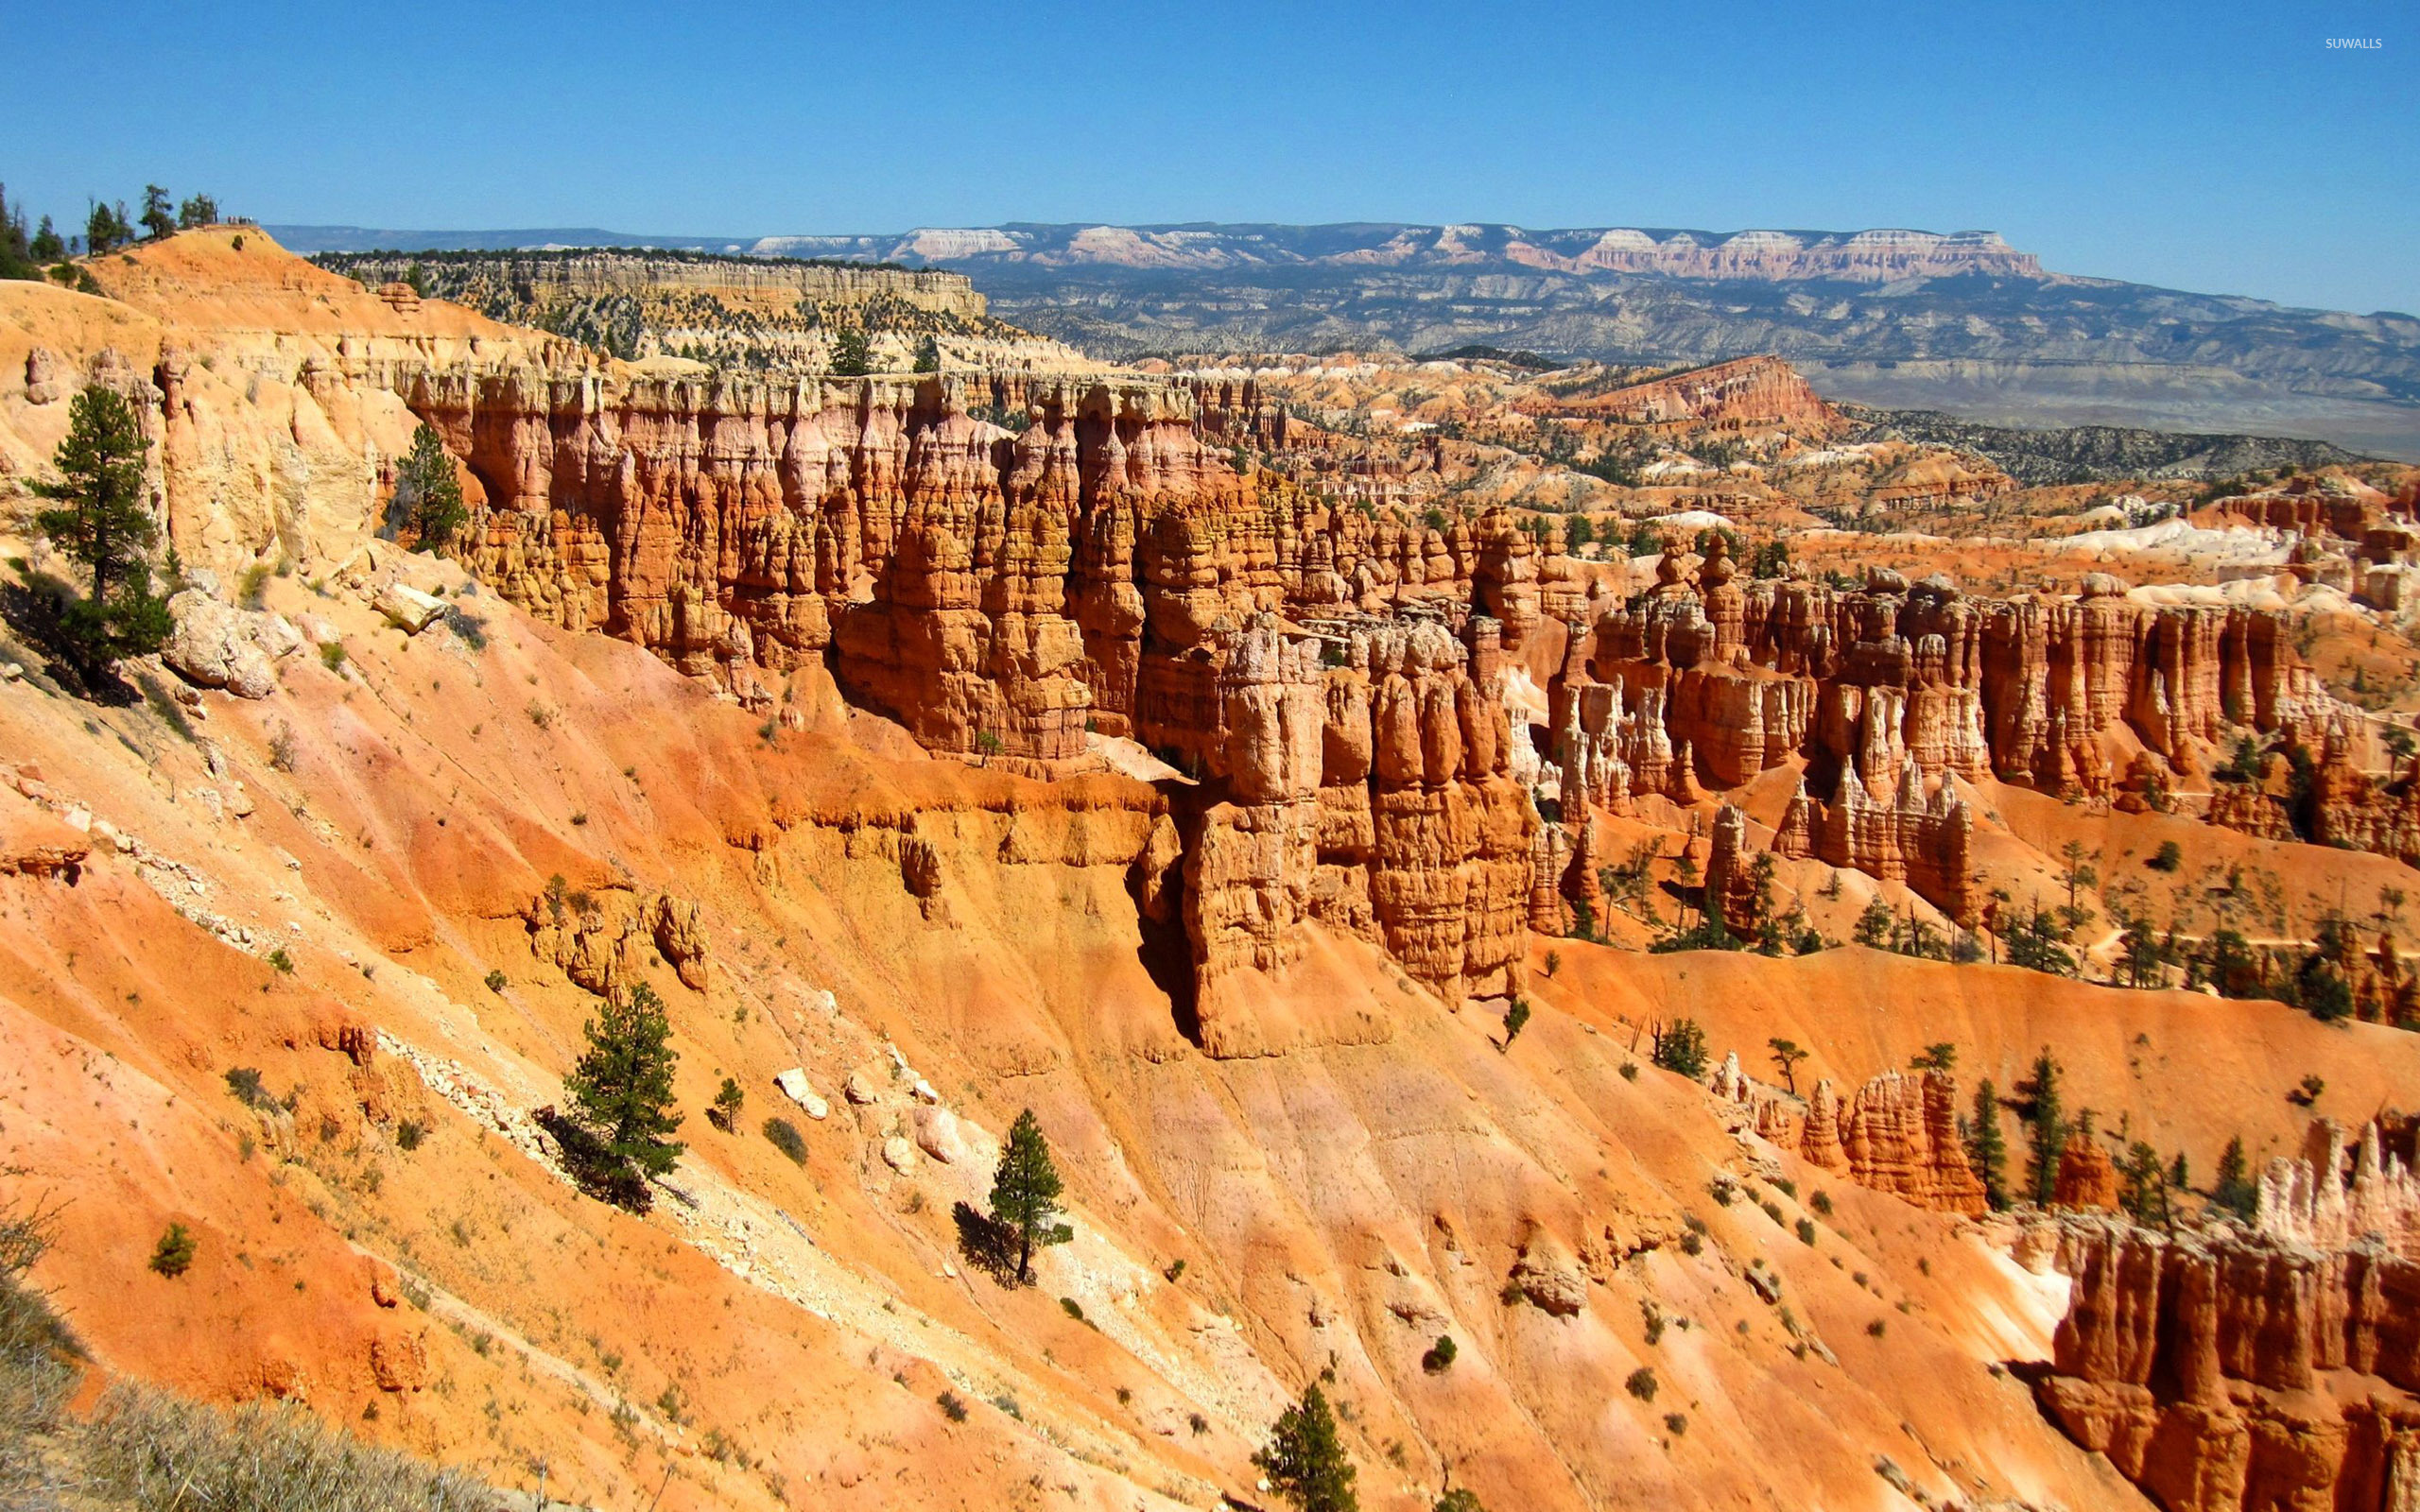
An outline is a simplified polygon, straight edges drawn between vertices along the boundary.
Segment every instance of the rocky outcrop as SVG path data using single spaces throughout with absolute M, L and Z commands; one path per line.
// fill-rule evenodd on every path
M 1860 1185 L 1885 1192 L 1921 1207 L 1979 1217 L 1988 1210 L 1985 1192 L 1969 1160 L 1959 1128 L 1957 1085 L 1948 1074 L 1930 1070 L 1916 1077 L 1893 1071 L 1870 1078 L 1843 1104 L 1829 1078 L 1822 1079 L 1804 1102 L 1742 1077 L 1736 1056 L 1728 1057 L 1714 1086 L 1715 1095 L 1741 1110 L 1737 1124 L 1820 1168 L 1843 1174 Z
M 2068 1221 L 2061 1242 L 2061 1266 L 2074 1278 L 2069 1309 L 2055 1336 L 2053 1371 L 2036 1384 L 2047 1413 L 2081 1445 L 2108 1455 L 2118 1470 L 2164 1507 L 2188 1512 L 2279 1507 L 2400 1512 L 2420 1486 L 2420 1266 L 2375 1248 L 2316 1250 L 2224 1228 L 2172 1238 L 2110 1219 Z
M 1792 435 L 1820 438 L 1846 428 L 1846 420 L 1813 390 L 1790 365 L 1773 356 L 1754 356 L 1716 364 L 1630 386 L 1569 404 L 1567 409 L 1632 425 L 1677 428 L 1698 436 L 1708 430 L 1735 432 L 1788 429 Z
M 2113 1159 L 2096 1139 L 2082 1135 L 2067 1140 L 2063 1146 L 2053 1179 L 2053 1205 L 2068 1209 L 2114 1211 L 2119 1208 L 2119 1181 Z
M 2302 1156 L 2275 1158 L 2259 1179 L 2255 1226 L 2259 1232 L 2290 1243 L 2329 1248 L 2367 1242 L 2380 1245 L 2409 1260 L 2420 1261 L 2420 1185 L 2406 1157 L 2391 1150 L 2380 1120 L 2368 1122 L 2349 1152 L 2344 1129 L 2331 1119 L 2319 1118 L 2309 1125 Z M 2394 1121 L 2408 1132 L 2408 1124 Z

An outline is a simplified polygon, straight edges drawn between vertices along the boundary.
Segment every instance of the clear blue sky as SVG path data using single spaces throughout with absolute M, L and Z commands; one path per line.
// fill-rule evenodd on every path
M 1305 4 L 999 4 L 570 5 L 88 4 L 11 0 L 1 25 L 13 88 L 0 166 L 11 198 L 78 221 L 90 193 L 134 198 L 148 179 L 268 221 L 456 228 L 590 225 L 640 232 L 718 234 L 891 230 L 1019 220 L 1490 220 L 1530 225 L 1996 229 L 2059 269 L 2346 309 L 2420 309 L 2420 12 L 2411 2 L 1834 6 Z M 2378 38 L 2379 50 L 2328 50 L 2330 36 Z

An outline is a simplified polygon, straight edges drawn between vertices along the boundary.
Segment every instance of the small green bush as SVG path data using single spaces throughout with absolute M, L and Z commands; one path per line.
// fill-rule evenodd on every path
M 1817 1242 L 1817 1228 L 1810 1219 L 1803 1217 L 1796 1221 L 1795 1232 L 1802 1243 L 1812 1247 Z
M 1450 1368 L 1458 1356 L 1458 1347 L 1451 1335 L 1440 1335 L 1433 1346 L 1424 1353 L 1422 1363 L 1424 1370 L 1430 1374 L 1440 1374 Z
M 161 1276 L 171 1280 L 181 1277 L 189 1270 L 198 1250 L 197 1242 L 182 1223 L 172 1222 L 161 1238 L 148 1263 L 150 1268 Z
M 499 970 L 491 970 L 484 978 L 484 984 L 492 993 L 502 993 L 508 983 L 506 975 Z
M 935 1400 L 950 1422 L 964 1422 L 970 1415 L 966 1403 L 953 1392 L 945 1390 Z
M 766 1119 L 762 1128 L 765 1137 L 778 1149 L 795 1162 L 804 1165 L 807 1158 L 807 1148 L 804 1138 L 796 1127 L 786 1120 L 777 1117 Z
M 347 652 L 340 642 L 329 642 L 320 645 L 320 655 L 324 666 L 332 673 L 341 673 L 347 661 Z
M 1634 1398 L 1644 1402 L 1651 1402 L 1657 1394 L 1658 1383 L 1652 1367 L 1642 1366 L 1630 1373 L 1624 1383 L 1626 1390 Z
M 426 1131 L 424 1125 L 419 1120 L 403 1120 L 397 1126 L 395 1138 L 399 1148 L 407 1153 L 417 1149 L 423 1141 Z

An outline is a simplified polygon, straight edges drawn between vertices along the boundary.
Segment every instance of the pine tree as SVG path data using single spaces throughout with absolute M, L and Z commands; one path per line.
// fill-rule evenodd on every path
M 206 194 L 198 194 L 183 200 L 179 207 L 178 227 L 182 230 L 189 230 L 216 224 L 220 217 L 219 209 L 214 198 Z
M 564 1082 L 579 1123 L 599 1142 L 602 1156 L 621 1174 L 661 1175 L 672 1168 L 685 1145 L 665 1138 L 681 1126 L 683 1116 L 673 1111 L 672 1074 L 679 1055 L 668 1046 L 669 1025 L 664 1004 L 648 984 L 637 980 L 620 1004 L 609 999 L 599 1016 L 584 1025 L 589 1049 Z
M 2131 1144 L 2122 1166 L 2121 1206 L 2136 1223 L 2146 1226 L 2166 1226 L 2169 1217 L 2167 1174 L 2152 1145 L 2137 1140 Z
M 1253 1464 L 1266 1474 L 1273 1489 L 1302 1512 L 1357 1512 L 1357 1498 L 1352 1486 L 1357 1473 L 1341 1446 L 1335 1418 L 1317 1382 L 1308 1384 L 1300 1404 L 1284 1409 L 1267 1446 L 1253 1453 Z
M 999 1163 L 991 1195 L 991 1218 L 1012 1235 L 1018 1246 L 1016 1276 L 1021 1283 L 1032 1282 L 1031 1257 L 1035 1247 L 1068 1242 L 1073 1236 L 1071 1228 L 1053 1222 L 1063 1211 L 1058 1201 L 1063 1187 L 1033 1111 L 1027 1108 L 1015 1120 Z
M 23 210 L 11 211 L 8 205 L 4 186 L 0 186 L 0 279 L 35 280 L 42 277 L 39 261 L 28 241 Z
M 872 365 L 869 340 L 865 333 L 856 329 L 843 329 L 835 333 L 831 341 L 830 369 L 833 375 L 844 377 L 863 376 L 871 372 Z
M 146 185 L 140 223 L 146 231 L 147 239 L 155 240 L 163 239 L 174 233 L 177 228 L 168 193 L 164 188 L 156 184 Z
M 1780 1038 L 1769 1039 L 1772 1059 L 1784 1079 L 1789 1091 L 1795 1094 L 1794 1073 L 1796 1065 L 1806 1059 L 1808 1053 L 1790 1040 Z
M 2033 1202 L 2048 1207 L 2054 1199 L 2059 1160 L 2071 1131 L 2065 1119 L 2058 1083 L 2060 1069 L 2046 1046 L 2038 1057 L 2032 1071 L 2032 1104 L 2030 1115 L 2028 1185 Z
M 44 215 L 29 245 L 29 253 L 37 263 L 47 266 L 64 261 L 68 254 L 66 245 L 55 229 L 50 215 Z
M 1659 1067 L 1695 1080 L 1704 1076 L 1707 1056 L 1703 1030 L 1693 1019 L 1684 1018 L 1656 1032 L 1651 1059 Z
M 1870 901 L 1856 921 L 1853 930 L 1855 943 L 1872 948 L 1887 950 L 1895 919 L 1888 904 L 1878 895 Z
M 60 630 L 87 672 L 96 672 L 112 661 L 157 650 L 171 629 L 165 603 L 151 593 L 147 552 L 157 539 L 157 528 L 144 504 L 143 461 L 147 448 L 132 407 L 113 390 L 95 385 L 78 392 L 71 406 L 69 429 L 53 456 L 61 480 L 35 482 L 32 491 L 61 506 L 37 512 L 35 525 L 63 554 L 91 571 L 93 586 L 90 597 L 68 608 L 61 618 Z
M 468 513 L 458 477 L 436 430 L 424 422 L 416 428 L 410 449 L 398 465 L 395 493 L 398 505 L 413 526 L 424 548 L 433 550 L 445 544 L 467 523 Z
M 2241 1137 L 2232 1138 L 2220 1160 L 2212 1193 L 2213 1204 L 2247 1221 L 2252 1219 L 2257 1205 L 2257 1187 L 2249 1179 L 2247 1160 Z
M 1999 1125 L 1999 1111 L 1996 1084 L 1986 1077 L 1976 1090 L 1973 1116 L 1966 1139 L 1968 1158 L 1983 1188 L 1989 1205 L 1995 1211 L 2009 1207 L 2007 1185 L 2007 1147 Z
M 97 202 L 93 203 L 89 212 L 85 237 L 87 253 L 97 258 L 132 240 L 132 231 L 122 201 L 114 207 Z

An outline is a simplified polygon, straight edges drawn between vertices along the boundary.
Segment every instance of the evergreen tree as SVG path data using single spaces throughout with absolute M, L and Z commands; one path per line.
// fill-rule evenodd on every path
M 2000 1129 L 1998 1101 L 1995 1083 L 1987 1077 L 1979 1084 L 1975 1094 L 1973 1117 L 1966 1135 L 1967 1156 L 1983 1188 L 1990 1207 L 1996 1211 L 2010 1206 L 2007 1186 L 2007 1146 Z
M 42 277 L 38 257 L 33 251 L 27 237 L 23 210 L 10 210 L 7 202 L 4 185 L 0 185 L 0 279 L 34 280 Z
M 95 201 L 89 210 L 85 239 L 87 253 L 96 258 L 132 241 L 132 228 L 127 217 L 124 202 L 120 201 L 114 207 Z
M 132 407 L 113 390 L 95 385 L 78 392 L 71 406 L 69 429 L 53 456 L 60 480 L 34 483 L 33 492 L 60 506 L 37 512 L 35 526 L 65 555 L 92 572 L 91 596 L 68 608 L 61 617 L 60 630 L 87 672 L 96 672 L 112 660 L 155 651 L 165 640 L 171 626 L 164 602 L 152 593 L 147 553 L 157 539 L 157 528 L 143 502 L 143 460 L 147 449 Z
M 167 190 L 156 184 L 147 184 L 145 190 L 140 224 L 144 227 L 147 239 L 158 240 L 173 234 L 177 229 Z
M 1871 900 L 1855 922 L 1852 935 L 1856 943 L 1875 949 L 1888 949 L 1895 917 L 1889 906 L 1878 894 Z
M 1016 1275 L 1019 1282 L 1032 1282 L 1031 1258 L 1035 1247 L 1068 1242 L 1074 1236 L 1070 1227 L 1053 1222 L 1063 1211 L 1058 1201 L 1063 1187 L 1033 1111 L 1027 1108 L 1015 1120 L 1000 1160 L 990 1197 L 991 1218 L 1012 1235 L 1018 1246 Z
M 2060 1157 L 2072 1131 L 2066 1121 L 2059 1088 L 2060 1068 L 2046 1046 L 2040 1053 L 2032 1070 L 2032 1091 L 2029 1135 L 2028 1188 L 2033 1202 L 2048 1208 L 2053 1201 Z
M 1317 1382 L 1308 1385 L 1300 1403 L 1284 1409 L 1267 1446 L 1253 1453 L 1253 1463 L 1266 1474 L 1273 1489 L 1302 1512 L 1357 1512 L 1357 1497 L 1352 1486 L 1357 1472 L 1342 1449 L 1335 1417 Z
M 2247 1160 L 2241 1137 L 2232 1138 L 2220 1160 L 2212 1193 L 2213 1204 L 2246 1221 L 2251 1221 L 2257 1205 L 2257 1189 L 2249 1177 Z
M 939 372 L 941 365 L 941 356 L 936 339 L 928 335 L 920 344 L 915 360 L 914 370 L 920 373 Z
M 30 255 L 35 262 L 46 266 L 63 262 L 68 256 L 66 245 L 55 229 L 50 216 L 44 215 L 29 245 Z
M 414 528 L 424 549 L 435 550 L 447 542 L 467 523 L 468 515 L 459 480 L 435 429 L 424 422 L 416 429 L 409 451 L 397 466 L 396 503 Z
M 836 376 L 848 377 L 864 376 L 873 370 L 868 336 L 862 330 L 848 328 L 834 332 L 831 342 L 830 370 Z
M 1945 1074 L 1953 1072 L 1957 1057 L 1956 1044 L 1949 1040 L 1929 1043 L 1927 1048 L 1910 1058 L 1910 1069 L 1920 1072 L 1937 1071 Z
M 1693 1080 L 1701 1079 L 1705 1074 L 1707 1055 L 1703 1029 L 1691 1018 L 1682 1018 L 1668 1028 L 1659 1029 L 1655 1036 L 1652 1059 L 1657 1066 Z
M 685 1145 L 665 1138 L 681 1126 L 683 1116 L 673 1111 L 672 1074 L 679 1054 L 668 1046 L 669 1025 L 664 1003 L 644 980 L 633 982 L 621 1003 L 609 999 L 600 1014 L 584 1026 L 589 1049 L 564 1082 L 579 1124 L 599 1142 L 601 1155 L 618 1176 L 661 1175 L 672 1168 Z
M 221 216 L 215 198 L 206 194 L 198 194 L 183 200 L 179 208 L 177 224 L 180 230 L 188 230 L 216 224 Z
M 2132 1143 L 2119 1172 L 2123 1179 L 2120 1195 L 2121 1206 L 2136 1223 L 2147 1226 L 2166 1226 L 2169 1218 L 2167 1174 L 2152 1145 L 2137 1140 Z
M 1796 1065 L 1807 1058 L 1807 1052 L 1789 1039 L 1775 1038 L 1769 1040 L 1772 1061 L 1783 1077 L 1789 1091 L 1795 1094 L 1794 1073 Z

